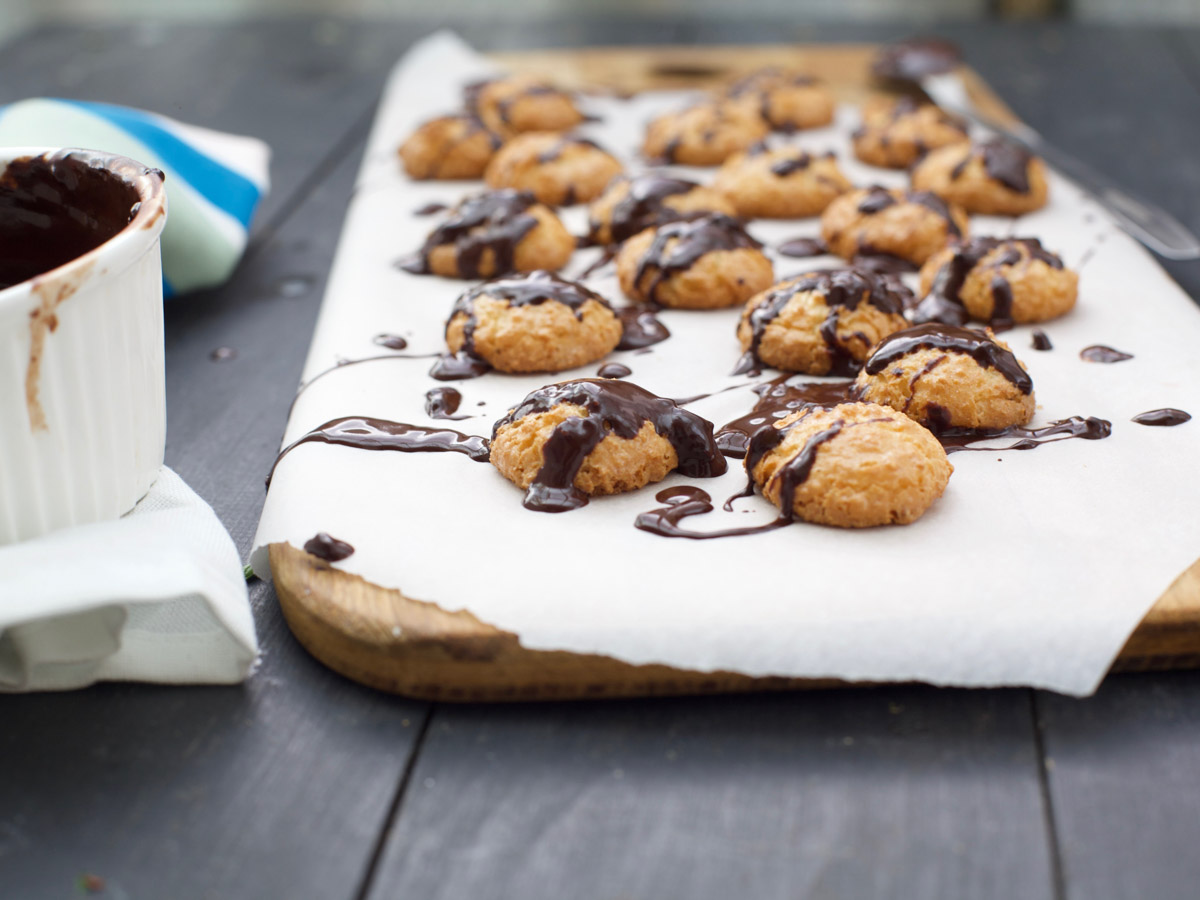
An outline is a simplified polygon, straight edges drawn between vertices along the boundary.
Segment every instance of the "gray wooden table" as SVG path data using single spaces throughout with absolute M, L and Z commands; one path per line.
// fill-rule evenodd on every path
M 1028 690 L 961 691 L 911 687 L 695 699 L 497 707 L 428 705 L 373 693 L 322 669 L 289 636 L 269 586 L 257 582 L 251 595 L 264 655 L 258 674 L 240 688 L 169 688 L 111 684 L 76 693 L 0 698 L 0 899 L 78 897 L 80 875 L 101 876 L 104 896 L 119 898 L 555 898 L 1081 898 L 1195 898 L 1200 890 L 1200 673 L 1111 677 L 1095 697 L 1082 702 Z M 168 462 L 212 504 L 246 554 L 263 499 L 262 480 L 278 447 L 382 79 L 397 56 L 434 24 L 302 20 L 215 26 L 60 27 L 24 35 L 0 52 L 0 102 L 44 94 L 135 104 L 202 125 L 260 136 L 274 147 L 273 190 L 256 222 L 249 253 L 230 284 L 218 291 L 172 300 L 167 307 Z M 1200 231 L 1200 31 L 1103 30 L 1069 25 L 1006 27 L 974 25 L 940 29 L 963 45 L 970 61 L 1014 108 L 1045 135 L 1157 201 Z M 476 17 L 459 30 L 485 50 L 584 44 L 891 39 L 906 29 L 559 19 L 519 27 Z M 1200 264 L 1168 266 L 1193 297 L 1200 297 Z M 236 347 L 236 359 L 213 363 L 212 348 Z

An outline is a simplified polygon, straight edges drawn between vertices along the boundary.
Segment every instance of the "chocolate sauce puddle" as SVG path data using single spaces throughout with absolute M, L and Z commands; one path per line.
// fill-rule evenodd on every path
M 374 344 L 394 350 L 402 350 L 407 348 L 408 344 L 407 340 L 403 337 L 399 335 L 382 333 L 375 336 L 372 340 Z
M 336 562 L 349 557 L 355 552 L 355 548 L 350 544 L 335 538 L 322 531 L 304 543 L 303 550 L 328 562 Z
M 1035 329 L 1032 333 L 1032 338 L 1031 345 L 1033 349 L 1040 351 L 1049 351 L 1053 349 L 1053 345 L 1048 335 L 1043 331 L 1039 329 Z
M 1135 423 L 1148 426 L 1171 427 L 1179 425 L 1191 420 L 1192 416 L 1185 411 L 1173 408 L 1162 408 L 1141 413 L 1132 417 L 1131 421 Z
M 638 350 L 652 346 L 669 338 L 671 333 L 657 317 L 654 310 L 643 307 L 632 306 L 619 308 L 615 311 L 623 326 L 623 334 L 616 350 Z
M 810 407 L 830 408 L 854 400 L 852 382 L 796 382 L 796 375 L 785 375 L 754 387 L 758 398 L 752 411 L 724 425 L 716 433 L 717 446 L 725 456 L 736 458 L 745 458 L 752 437 L 757 431 L 796 411 Z
M 601 378 L 618 379 L 627 377 L 632 374 L 632 370 L 628 367 L 619 363 L 606 363 L 599 368 L 596 374 Z
M 781 243 L 776 249 L 780 255 L 795 258 L 808 258 L 829 254 L 829 249 L 821 238 L 811 238 L 799 237 L 787 240 Z
M 297 447 L 306 443 L 324 443 L 375 451 L 421 452 L 454 452 L 463 454 L 477 462 L 487 462 L 490 458 L 490 443 L 487 438 L 465 434 L 445 428 L 426 427 L 366 417 L 342 417 L 330 421 L 307 433 L 283 448 L 277 457 L 266 480 L 268 488 L 280 461 Z
M 1085 361 L 1099 363 L 1114 363 L 1134 358 L 1132 354 L 1126 353 L 1104 345 L 1092 345 L 1080 351 L 1080 358 Z
M 439 202 L 430 202 L 414 210 L 413 215 L 422 217 L 432 215 L 446 210 L 449 208 L 447 204 Z
M 458 390 L 448 387 L 440 387 L 429 390 L 425 395 L 425 413 L 433 419 L 461 420 L 473 417 L 466 415 L 453 415 L 459 408 L 462 401 L 462 395 Z
M 542 465 L 527 491 L 523 506 L 534 511 L 563 512 L 586 505 L 589 497 L 573 484 L 586 458 L 610 432 L 626 440 L 635 437 L 647 422 L 674 446 L 678 459 L 677 470 L 687 477 L 714 477 L 725 473 L 726 464 L 713 439 L 711 423 L 688 411 L 629 382 L 600 379 L 580 379 L 575 381 L 549 385 L 530 394 L 511 412 L 496 423 L 492 437 L 503 427 L 530 415 L 547 411 L 561 404 L 579 405 L 588 411 L 588 416 L 568 418 L 556 426 L 542 447 Z

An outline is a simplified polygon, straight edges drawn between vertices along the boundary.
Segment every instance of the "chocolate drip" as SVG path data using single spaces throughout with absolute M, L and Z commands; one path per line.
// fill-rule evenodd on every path
M 1089 440 L 1101 440 L 1111 435 L 1111 422 L 1098 418 L 1073 416 L 1039 428 L 1012 426 L 1001 429 L 972 429 L 936 427 L 937 423 L 929 423 L 930 428 L 948 453 L 966 450 L 989 452 L 1033 449 L 1043 444 L 1074 438 Z M 972 445 L 983 441 L 1010 437 L 1020 438 L 1016 443 L 1003 447 L 978 447 Z
M 613 246 L 607 246 L 596 260 L 583 271 L 579 277 L 582 279 L 588 278 L 607 265 L 615 259 L 617 252 L 617 248 L 614 244 Z M 583 242 L 576 246 L 591 246 L 590 239 L 579 239 Z
M 981 366 L 995 369 L 1024 394 L 1031 394 L 1033 387 L 1032 380 L 1012 353 L 981 332 L 938 323 L 927 323 L 893 333 L 878 344 L 864 367 L 867 373 L 873 375 L 880 373 L 890 364 L 913 352 L 924 349 L 937 349 L 969 355 Z
M 885 188 L 878 186 L 874 186 L 869 189 L 867 194 L 860 202 L 856 210 L 860 213 L 872 215 L 892 206 L 898 202 L 895 196 Z
M 661 342 L 670 337 L 670 332 L 653 311 L 644 307 L 631 306 L 615 310 L 623 325 L 623 335 L 616 349 L 621 350 L 640 350 Z
M 678 459 L 677 470 L 689 477 L 713 477 L 724 473 L 726 465 L 713 439 L 711 423 L 629 382 L 598 379 L 580 379 L 547 386 L 530 394 L 512 411 L 496 423 L 493 437 L 504 427 L 532 414 L 545 412 L 561 404 L 581 405 L 589 415 L 569 418 L 556 426 L 542 448 L 543 463 L 527 492 L 523 505 L 533 511 L 560 512 L 586 505 L 588 497 L 573 484 L 587 456 L 610 433 L 625 439 L 634 438 L 647 421 L 674 446 Z
M 425 395 L 425 413 L 433 419 L 460 420 L 471 417 L 464 415 L 459 416 L 453 415 L 459 408 L 462 401 L 462 395 L 458 390 L 448 387 L 440 387 L 429 390 Z
M 802 151 L 797 155 L 789 158 L 785 158 L 775 161 L 770 167 L 771 173 L 782 178 L 806 169 L 812 164 L 814 157 L 807 152 Z
M 766 329 L 797 294 L 810 291 L 822 294 L 829 313 L 818 329 L 831 357 L 830 375 L 855 375 L 860 365 L 848 351 L 837 331 L 842 309 L 853 310 L 864 300 L 882 312 L 899 316 L 904 310 L 904 294 L 911 293 L 897 282 L 887 280 L 875 274 L 850 268 L 824 270 L 799 276 L 768 292 L 763 301 L 750 312 L 748 319 L 751 330 L 751 341 L 733 374 L 744 374 L 756 370 L 761 363 L 759 349 Z
M 411 257 L 398 263 L 400 268 L 414 274 L 430 274 L 429 258 L 432 251 L 439 246 L 452 245 L 456 251 L 457 275 L 464 278 L 481 278 L 480 268 L 487 250 L 491 251 L 493 266 L 496 272 L 505 273 L 513 269 L 516 245 L 538 224 L 538 220 L 527 211 L 538 202 L 529 191 L 505 190 L 492 191 L 469 198 L 453 210 L 449 217 L 428 236 L 422 248 Z
M 1162 408 L 1144 412 L 1132 417 L 1131 421 L 1140 425 L 1169 427 L 1183 424 L 1192 418 L 1190 414 L 1185 411 L 1172 408 Z
M 699 540 L 755 534 L 775 529 L 790 524 L 791 518 L 782 515 L 770 522 L 762 525 L 703 532 L 690 531 L 680 526 L 680 522 L 687 517 L 710 513 L 713 509 L 711 497 L 707 492 L 697 487 L 683 485 L 665 489 L 657 493 L 655 499 L 667 506 L 639 514 L 635 521 L 635 528 L 665 537 L 685 538 Z
M 577 320 L 583 320 L 583 306 L 590 300 L 616 314 L 603 297 L 580 284 L 562 279 L 547 270 L 536 270 L 526 274 L 503 276 L 486 281 L 459 296 L 453 305 L 447 324 L 447 334 L 452 323 L 460 316 L 464 317 L 462 346 L 456 355 L 441 357 L 430 374 L 440 380 L 456 380 L 481 374 L 490 369 L 490 364 L 476 353 L 474 335 L 477 324 L 475 313 L 475 302 L 481 297 L 504 301 L 511 307 L 538 305 L 548 301 L 557 302 L 571 309 Z
M 355 548 L 350 544 L 332 537 L 328 533 L 320 532 L 304 543 L 304 551 L 328 562 L 337 562 L 350 556 L 355 552 Z
M 69 262 L 100 246 L 125 228 L 141 208 L 137 189 L 114 173 L 69 154 L 46 154 L 14 159 L 3 165 L 0 175 L 0 289 L 26 281 Z
M 432 428 L 365 417 L 342 417 L 330 421 L 307 433 L 288 445 L 279 453 L 266 480 L 268 488 L 280 461 L 298 446 L 307 443 L 325 443 L 375 451 L 424 452 L 455 452 L 463 454 L 478 462 L 487 462 L 490 458 L 490 444 L 487 438 L 465 434 L 445 428 Z
M 651 172 L 628 179 L 627 192 L 612 209 L 609 218 L 609 228 L 612 244 L 620 243 L 647 228 L 678 219 L 684 214 L 667 205 L 664 201 L 669 197 L 688 193 L 701 185 L 696 182 Z M 602 224 L 593 219 L 589 224 L 590 234 L 594 239 Z
M 662 282 L 674 274 L 688 269 L 703 256 L 716 250 L 757 249 L 762 245 L 749 235 L 738 221 L 718 212 L 696 215 L 661 226 L 656 230 L 653 241 L 640 260 L 633 282 L 653 301 Z M 668 249 L 670 241 L 676 242 Z M 648 286 L 645 277 L 650 276 Z
M 785 375 L 766 383 L 753 387 L 759 398 L 751 412 L 722 426 L 716 433 L 717 446 L 728 457 L 741 458 L 745 456 L 752 437 L 757 431 L 770 426 L 783 417 L 802 409 L 812 407 L 830 408 L 854 400 L 853 382 L 817 382 L 797 383 L 793 381 L 797 376 Z
M 779 254 L 794 258 L 805 258 L 829 254 L 829 249 L 821 238 L 810 238 L 798 237 L 783 242 L 776 249 Z
M 861 271 L 866 271 L 882 275 L 896 275 L 909 273 L 917 271 L 918 267 L 911 261 L 884 251 L 880 250 L 869 244 L 864 243 L 859 245 L 850 262 L 853 267 Z
M 929 75 L 941 74 L 953 71 L 961 62 L 961 54 L 957 46 L 945 40 L 934 38 L 917 38 L 886 45 L 877 52 L 872 62 L 872 73 L 880 79 L 916 82 Z
M 1049 337 L 1044 331 L 1037 329 L 1032 332 L 1032 340 L 1031 345 L 1033 349 L 1040 351 L 1048 351 L 1053 349 L 1053 345 Z
M 608 363 L 601 366 L 596 373 L 599 378 L 618 379 L 627 377 L 632 374 L 632 370 L 628 367 L 619 363 Z
M 384 333 L 376 335 L 373 339 L 374 344 L 395 350 L 402 350 L 407 348 L 408 344 L 407 340 L 403 337 L 399 335 Z
M 952 180 L 960 178 L 972 158 L 981 158 L 988 176 L 1013 191 L 1019 193 L 1029 193 L 1030 189 L 1028 173 L 1029 165 L 1033 158 L 1031 153 L 1021 145 L 999 138 L 993 139 L 973 145 L 963 159 L 951 169 L 950 176 Z
M 1134 358 L 1133 355 L 1102 345 L 1093 345 L 1083 349 L 1080 353 L 1080 358 L 1085 361 L 1100 363 L 1114 363 Z
M 432 215 L 447 210 L 449 207 L 444 203 L 434 201 L 426 204 L 413 211 L 413 215 L 422 217 Z
M 1055 269 L 1061 269 L 1064 265 L 1058 256 L 1045 250 L 1037 238 L 1008 238 L 978 237 L 955 247 L 953 255 L 938 269 L 928 294 L 916 308 L 913 318 L 914 323 L 940 322 L 957 326 L 963 325 L 969 317 L 960 293 L 968 277 L 986 258 L 997 250 L 1001 251 L 987 264 L 987 268 L 994 271 L 991 281 L 993 308 L 989 322 L 995 328 L 1007 328 L 1013 326 L 1012 313 L 1013 295 L 1011 285 L 1000 271 L 1001 267 L 1018 264 L 1024 259 L 1041 261 Z

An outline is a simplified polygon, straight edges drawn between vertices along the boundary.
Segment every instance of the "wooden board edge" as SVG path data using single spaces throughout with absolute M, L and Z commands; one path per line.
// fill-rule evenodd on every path
M 283 615 L 296 638 L 319 661 L 348 678 L 378 689 L 417 699 L 454 702 L 589 699 L 724 693 L 844 686 L 842 680 L 755 677 L 733 672 L 699 672 L 658 665 L 632 665 L 608 656 L 525 649 L 515 634 L 487 625 L 468 611 L 448 612 L 436 604 L 407 597 L 400 591 L 380 587 L 286 543 L 274 543 L 268 548 L 272 574 Z
M 751 676 L 729 671 L 702 672 L 655 664 L 635 665 L 602 655 L 526 649 L 517 635 L 483 622 L 468 611 L 448 612 L 434 603 L 408 598 L 401 591 L 378 586 L 286 543 L 275 543 L 269 549 L 271 569 L 284 617 L 296 638 L 317 659 L 340 674 L 374 688 L 426 701 L 475 702 L 620 698 L 844 687 L 850 683 L 841 680 Z M 1200 624 L 1194 607 L 1181 602 L 1200 588 L 1199 561 L 1183 573 L 1150 611 L 1118 657 L 1112 671 L 1140 671 L 1200 667 Z

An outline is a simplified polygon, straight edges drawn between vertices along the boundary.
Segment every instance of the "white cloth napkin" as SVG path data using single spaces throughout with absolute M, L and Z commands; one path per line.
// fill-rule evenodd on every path
M 259 652 L 243 572 L 235 545 L 209 505 L 165 466 L 147 496 L 122 519 L 63 530 L 31 541 L 0 547 L 0 691 L 56 690 L 82 687 L 103 680 L 169 683 L 234 683 L 246 678 Z

